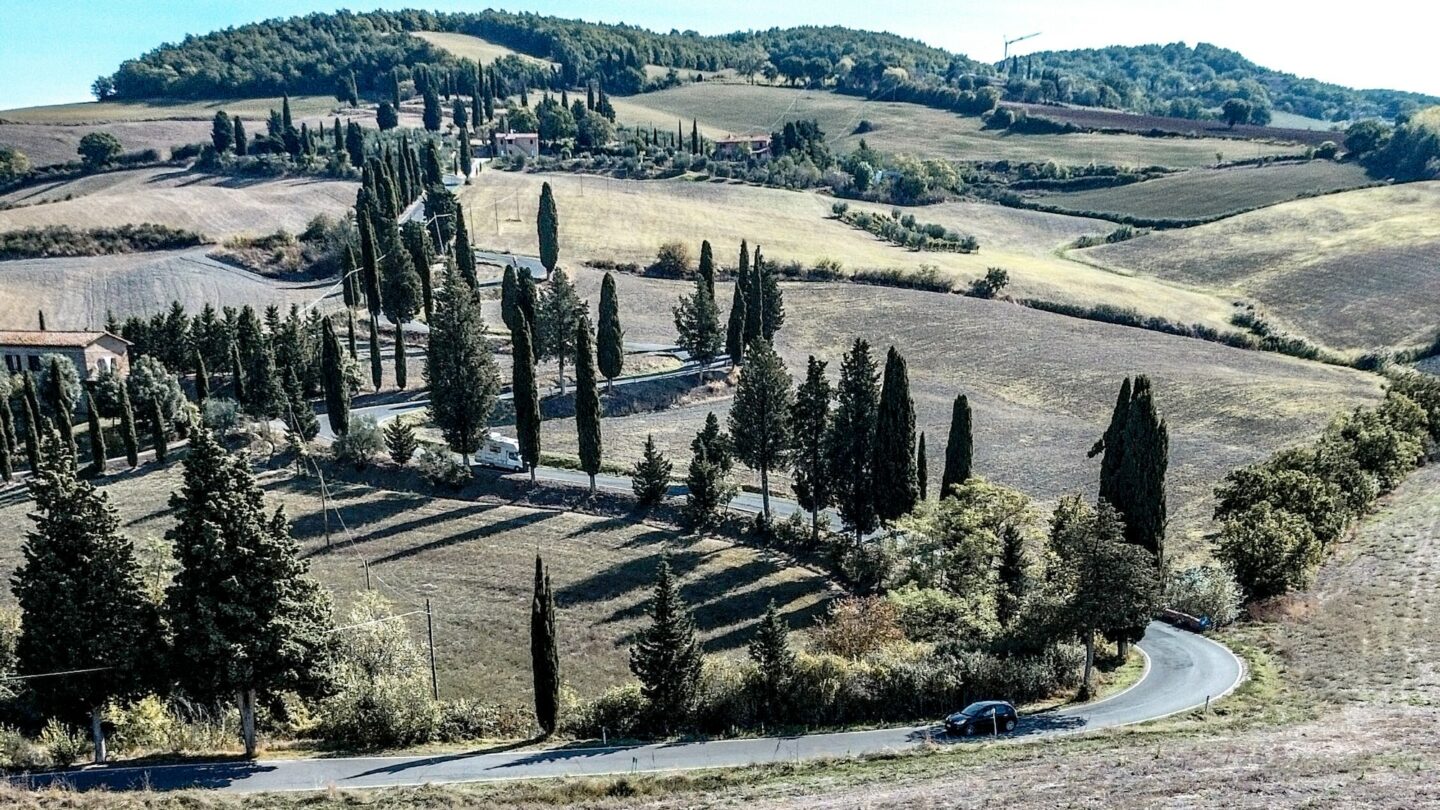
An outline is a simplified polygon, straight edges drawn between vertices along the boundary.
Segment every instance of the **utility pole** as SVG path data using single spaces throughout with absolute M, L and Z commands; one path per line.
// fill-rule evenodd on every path
M 432 677 L 432 698 L 438 702 L 438 683 L 435 656 L 435 651 L 433 635 L 433 625 L 430 598 L 426 598 L 425 609 L 427 620 L 427 634 L 429 645 L 431 675 Z

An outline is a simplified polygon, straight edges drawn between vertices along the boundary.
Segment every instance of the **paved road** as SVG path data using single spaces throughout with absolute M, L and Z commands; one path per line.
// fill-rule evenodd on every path
M 458 754 L 414 757 L 368 757 L 172 765 L 168 766 L 93 768 L 35 778 L 37 786 L 58 778 L 77 788 L 131 789 L 141 787 L 163 790 L 200 787 L 239 792 L 357 788 L 508 779 L 598 775 L 730 767 L 891 752 L 913 748 L 929 741 L 955 745 L 936 724 L 866 731 L 740 740 Z M 1056 736 L 1130 725 L 1198 708 L 1233 691 L 1244 676 L 1243 666 L 1228 650 L 1207 638 L 1154 622 L 1139 645 L 1150 664 L 1140 681 L 1124 692 L 1096 703 L 1023 717 L 1016 733 L 1004 739 L 1031 743 Z

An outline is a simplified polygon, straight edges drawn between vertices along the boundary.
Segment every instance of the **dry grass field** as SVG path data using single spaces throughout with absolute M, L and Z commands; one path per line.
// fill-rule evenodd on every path
M 1230 160 L 1276 154 L 1296 154 L 1299 147 L 1213 138 L 1151 138 L 1134 135 L 1073 134 L 1061 135 L 1011 135 L 982 130 L 980 118 L 964 117 L 918 105 L 878 101 L 828 92 L 755 85 L 705 82 L 631 97 L 613 99 L 621 123 L 673 130 L 677 120 L 697 119 L 703 133 L 710 137 L 775 131 L 787 120 L 817 119 L 835 151 L 849 152 L 863 137 L 870 146 L 885 152 L 961 160 L 989 160 L 1056 161 L 1070 166 L 1095 162 L 1125 165 L 1205 166 L 1215 163 L 1217 151 Z M 862 136 L 852 134 L 860 120 L 869 120 L 877 129 Z
M 1179 558 L 1202 552 L 1201 536 L 1208 525 L 1213 484 L 1226 472 L 1319 430 L 1336 411 L 1377 398 L 1379 378 L 1345 369 L 1146 331 L 1058 316 L 1005 303 L 949 295 L 845 284 L 792 283 L 784 285 L 787 320 L 776 341 L 794 377 L 802 376 L 809 354 L 830 361 L 830 375 L 837 375 L 841 355 L 855 337 L 867 338 L 881 363 L 887 346 L 896 345 L 907 358 L 919 429 L 928 433 L 931 481 L 938 481 L 953 396 L 966 392 L 974 410 L 977 472 L 1020 489 L 1047 503 L 1065 493 L 1093 491 L 1099 464 L 1084 455 L 1105 428 L 1118 384 L 1125 375 L 1150 374 L 1171 432 L 1170 502 L 1172 550 Z M 603 434 L 609 461 L 627 465 L 637 458 L 649 432 L 680 466 L 688 461 L 688 443 L 711 409 L 724 419 L 730 401 L 721 397 L 666 411 L 605 420 Z M 630 341 L 673 341 L 670 308 L 686 284 L 617 274 L 623 326 Z M 576 438 L 572 419 L 544 423 L 545 450 L 574 454 Z M 576 277 L 581 294 L 597 302 L 601 272 L 581 268 Z M 729 291 L 725 284 L 722 309 L 728 311 Z
M 209 142 L 211 123 L 207 121 L 178 119 L 151 121 L 118 121 L 96 125 L 20 124 L 0 123 L 0 143 L 17 149 L 25 154 L 35 166 L 78 161 L 77 147 L 81 139 L 90 132 L 105 131 L 115 136 L 126 151 L 155 148 L 164 158 L 173 147 L 195 142 Z
M 294 233 L 303 230 L 308 221 L 318 214 L 340 215 L 353 205 L 357 184 L 346 181 L 305 178 L 262 180 L 218 177 L 174 168 L 153 168 L 102 173 L 72 180 L 36 185 L 0 196 L 0 201 L 16 207 L 0 210 L 0 231 L 56 225 L 84 228 L 151 222 L 196 231 L 218 242 L 237 235 L 263 235 L 282 228 Z
M 1038 199 L 1045 204 L 1079 212 L 1091 212 L 1147 219 L 1213 219 L 1294 199 L 1359 187 L 1374 182 L 1359 164 L 1316 160 L 1307 162 L 1219 169 L 1198 169 L 1119 187 L 1043 195 Z
M 231 114 L 254 120 L 263 130 L 263 121 L 270 109 L 281 109 L 282 97 L 201 101 L 169 100 L 84 102 L 0 110 L 0 122 L 15 124 L 93 125 L 129 121 L 150 121 L 183 119 L 209 121 L 217 111 L 224 110 Z M 290 100 L 293 115 L 299 120 L 327 118 L 338 105 L 333 96 L 293 96 Z
M 466 58 L 487 65 L 501 58 L 513 55 L 532 63 L 553 66 L 553 62 L 525 54 L 475 36 L 458 33 L 426 31 L 416 31 L 413 35 L 460 58 Z
M 1120 272 L 1135 272 L 1209 291 L 1221 296 L 1253 298 L 1267 315 L 1321 343 L 1337 348 L 1355 350 L 1429 342 L 1440 323 L 1433 303 L 1440 295 L 1440 182 L 1427 182 L 1352 191 L 1286 203 L 1194 228 L 1155 233 L 1125 242 L 1072 252 L 1068 255 Z
M 795 626 L 808 625 L 831 593 L 829 582 L 810 570 L 792 566 L 753 549 L 710 538 L 682 537 L 675 531 L 623 518 L 608 518 L 496 502 L 440 498 L 351 484 L 332 484 L 330 518 L 336 544 L 326 549 L 318 488 L 313 478 L 298 479 L 286 468 L 261 475 L 271 504 L 283 504 L 316 577 L 334 592 L 340 613 L 366 582 L 362 559 L 369 563 L 373 586 L 394 602 L 397 612 L 413 611 L 431 599 L 441 695 L 530 704 L 529 614 L 535 552 L 544 554 L 555 586 L 564 675 L 569 686 L 584 697 L 629 679 L 628 648 L 631 634 L 642 626 L 659 556 L 667 551 L 709 651 L 743 650 L 753 625 L 772 598 Z M 180 464 L 173 462 L 162 470 L 146 464 L 138 474 L 112 476 L 105 488 L 120 511 L 124 531 L 143 546 L 146 538 L 161 537 L 174 522 L 166 500 L 180 479 Z M 0 571 L 16 567 L 30 502 L 17 487 L 0 492 Z M 424 616 L 408 619 L 417 640 L 424 643 Z
M 1005 268 L 1011 277 L 1010 295 L 1085 304 L 1110 303 L 1181 320 L 1225 327 L 1232 308 L 1228 300 L 1155 279 L 1103 271 L 1056 255 L 1060 249 L 1082 234 L 1104 234 L 1114 227 L 1110 223 L 974 203 L 953 203 L 906 210 L 925 222 L 935 222 L 978 237 L 982 249 L 977 254 L 908 251 L 834 220 L 830 211 L 834 200 L 824 195 L 680 178 L 661 181 L 631 181 L 570 174 L 525 174 L 487 170 L 460 194 L 477 246 L 535 254 L 535 219 L 542 182 L 551 183 L 560 216 L 562 262 L 570 266 L 592 259 L 649 264 L 661 244 L 675 239 L 689 244 L 697 256 L 701 239 L 710 239 L 720 265 L 733 266 L 741 239 L 760 245 L 769 259 L 813 264 L 824 257 L 839 261 L 849 270 L 884 268 L 916 269 L 927 263 L 962 287 L 983 276 L 991 265 Z

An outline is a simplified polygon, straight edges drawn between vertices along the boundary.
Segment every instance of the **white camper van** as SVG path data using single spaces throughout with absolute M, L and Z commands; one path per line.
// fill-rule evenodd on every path
M 518 441 L 493 431 L 488 433 L 474 457 L 477 463 L 485 466 L 514 471 L 524 470 L 525 466 L 521 458 Z

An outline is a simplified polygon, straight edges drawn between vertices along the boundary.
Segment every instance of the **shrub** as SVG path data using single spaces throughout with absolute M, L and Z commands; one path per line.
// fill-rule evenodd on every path
M 566 733 L 580 737 L 601 737 L 602 733 L 612 738 L 636 737 L 644 732 L 644 721 L 647 714 L 646 700 L 638 683 L 630 683 L 622 686 L 614 687 L 578 707 L 574 712 L 562 719 L 562 727 Z
M 87 755 L 92 750 L 89 738 L 77 729 L 52 718 L 46 724 L 37 740 L 47 753 L 53 765 L 62 768 L 68 767 Z
M 207 240 L 199 233 L 151 223 L 79 230 L 65 225 L 26 228 L 0 234 L 0 260 L 105 255 L 176 249 L 204 244 Z
M 218 397 L 211 397 L 206 399 L 202 407 L 202 423 L 209 429 L 221 435 L 228 433 L 238 425 L 240 412 L 238 405 L 233 399 Z
M 373 462 L 384 446 L 383 434 L 373 418 L 366 416 L 351 416 L 348 432 L 338 436 L 333 443 L 331 450 L 335 460 L 353 464 L 356 470 L 362 470 Z
M 826 618 L 818 622 L 811 635 L 817 650 L 855 659 L 905 639 L 900 623 L 900 610 L 895 604 L 879 597 L 847 597 L 831 603 Z
M 1173 573 L 1166 582 L 1164 597 L 1166 606 L 1192 616 L 1209 619 L 1213 626 L 1220 627 L 1232 623 L 1239 615 L 1242 597 L 1239 587 L 1229 572 L 1216 565 L 1203 565 L 1189 568 Z
M 180 161 L 193 159 L 199 156 L 206 146 L 210 146 L 210 144 L 200 142 L 192 143 L 173 146 L 170 151 L 171 160 Z
M 970 287 L 970 294 L 975 297 L 989 299 L 995 298 L 1009 283 L 1008 271 L 998 267 L 990 267 L 983 278 L 975 280 Z
M 1227 564 L 1249 600 L 1261 600 L 1308 587 L 1315 569 L 1322 559 L 1322 545 L 1304 518 L 1276 508 L 1268 502 L 1261 502 L 1223 524 L 1216 550 L 1217 557 Z
M 429 741 L 434 735 L 440 719 L 439 708 L 431 699 L 428 669 L 419 648 L 412 641 L 404 623 L 386 620 L 394 615 L 388 602 L 374 591 L 363 592 L 345 622 L 356 626 L 338 633 L 336 692 L 321 704 L 319 729 L 327 739 L 367 747 L 397 746 Z
M 10 727 L 0 726 L 0 771 L 10 774 L 42 770 L 52 765 L 50 758 L 45 750 L 27 738 L 18 730 Z
M 426 445 L 420 452 L 416 466 L 422 478 L 433 485 L 457 490 L 462 488 L 474 478 L 469 465 L 447 448 Z
M 459 699 L 443 701 L 439 704 L 439 718 L 434 737 L 439 742 L 457 742 L 467 740 L 497 738 L 516 739 L 533 733 L 535 724 L 533 710 L 507 706 Z
M 688 247 L 683 243 L 676 241 L 663 243 L 657 253 L 656 261 L 647 268 L 647 273 L 657 277 L 674 279 L 687 278 L 691 272 L 691 259 Z

